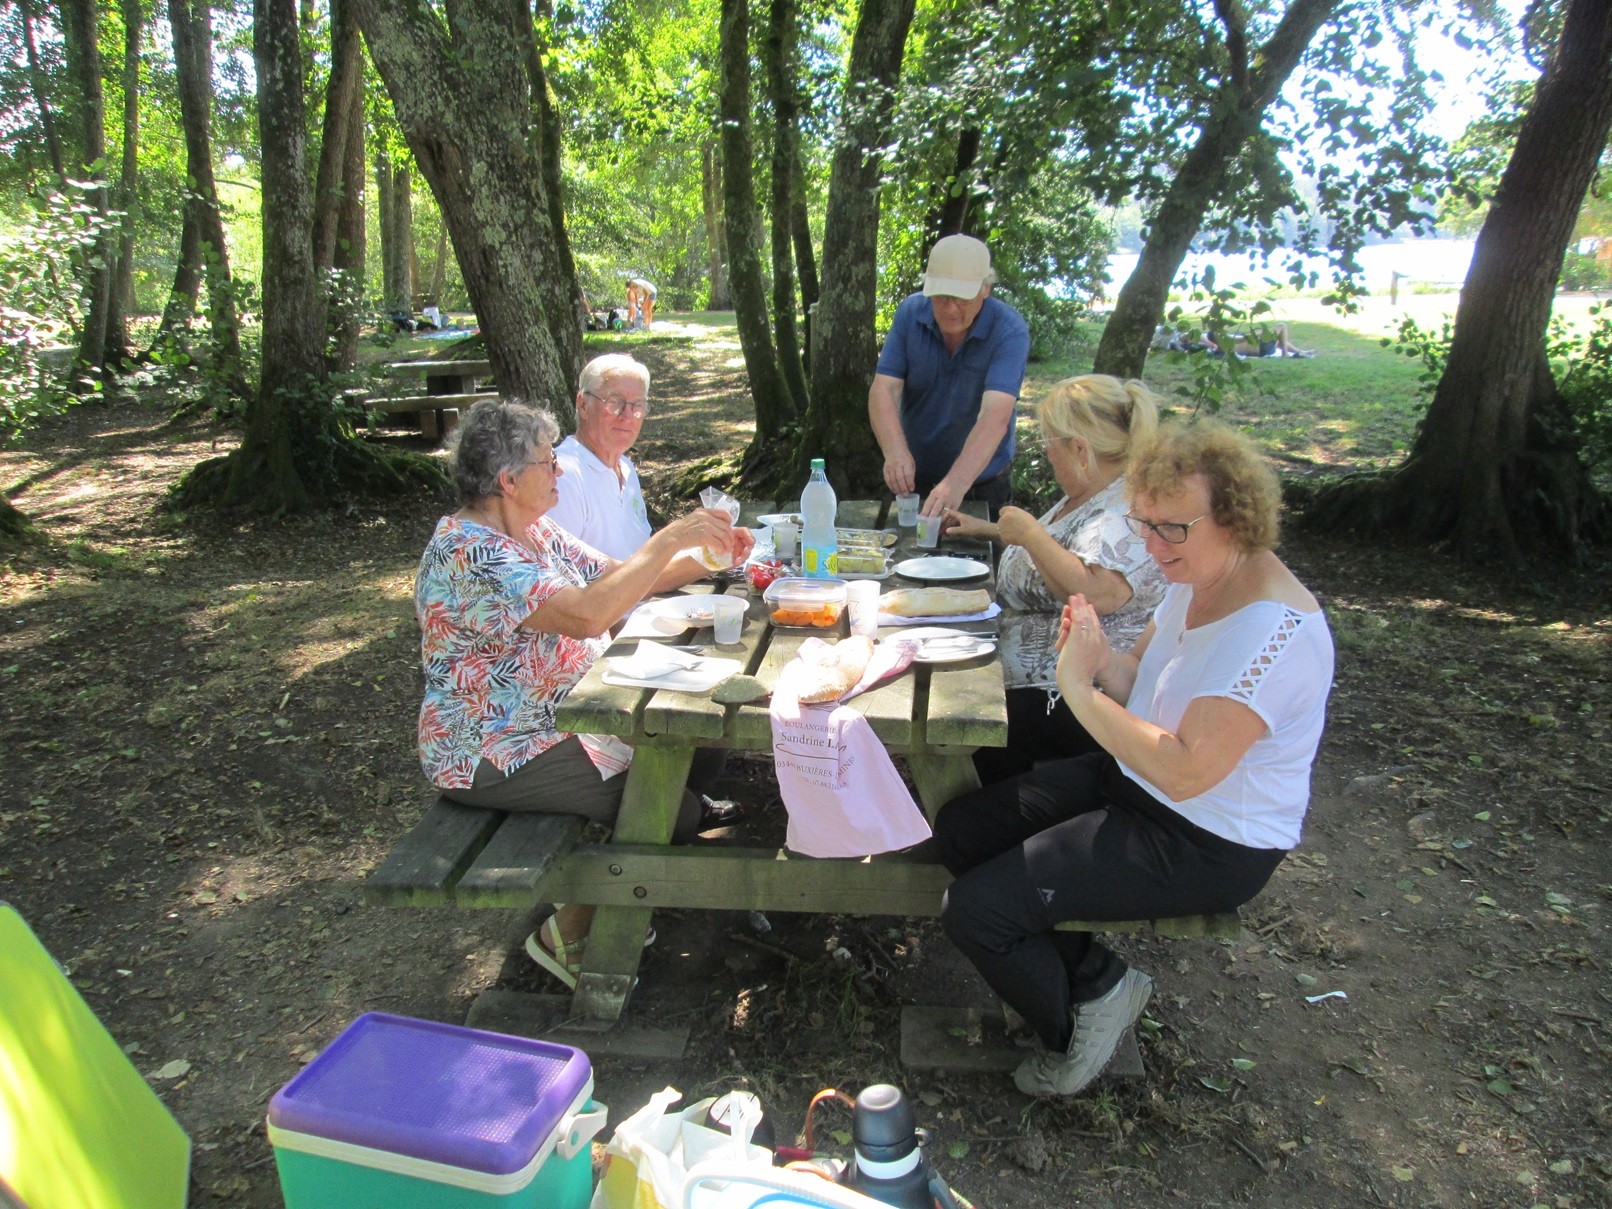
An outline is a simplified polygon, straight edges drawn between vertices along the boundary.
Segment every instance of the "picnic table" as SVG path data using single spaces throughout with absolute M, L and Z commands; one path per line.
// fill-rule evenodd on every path
M 398 377 L 418 377 L 424 380 L 425 394 L 411 394 L 369 399 L 365 403 L 370 409 L 390 414 L 414 413 L 418 415 L 422 435 L 434 441 L 456 426 L 459 411 L 479 401 L 497 397 L 496 392 L 477 391 L 478 380 L 488 378 L 492 372 L 489 360 L 427 360 L 388 362 L 383 368 Z
M 582 824 L 570 816 L 508 815 L 439 802 L 366 881 L 365 894 L 372 902 L 519 909 L 547 902 L 591 903 L 596 910 L 570 1012 L 570 1023 L 605 1030 L 618 1022 L 635 982 L 646 929 L 656 908 L 817 912 L 934 917 L 952 875 L 923 849 L 860 859 L 813 859 L 776 847 L 669 843 L 692 758 L 699 747 L 770 752 L 773 738 L 766 702 L 725 706 L 702 694 L 606 685 L 602 659 L 564 700 L 555 719 L 561 731 L 615 735 L 634 747 L 617 821 L 608 843 L 578 843 Z M 1006 693 L 996 650 L 990 654 L 956 663 L 921 665 L 851 701 L 889 751 L 904 758 L 928 818 L 952 798 L 979 785 L 970 756 L 978 747 L 1006 745 Z M 811 633 L 772 627 L 759 595 L 738 586 L 721 589 L 750 601 L 739 645 L 714 650 L 739 662 L 768 689 Z M 1088 930 L 1137 931 L 1150 928 L 1162 935 L 1236 935 L 1237 916 L 1064 925 Z M 843 528 L 881 528 L 892 507 L 886 500 L 841 502 L 836 522 Z M 896 555 L 958 553 L 992 562 L 989 544 L 947 538 L 938 551 L 916 551 L 911 530 L 900 530 Z M 741 524 L 773 510 L 771 502 L 745 505 Z M 958 629 L 995 633 L 995 620 L 957 623 Z M 674 644 L 700 641 L 699 630 L 665 635 Z M 607 655 L 629 655 L 638 639 L 614 643 Z M 928 1031 L 950 1032 L 952 1022 L 935 1017 Z M 965 586 L 994 586 L 994 574 Z M 846 636 L 845 617 L 828 637 Z M 893 574 L 886 587 L 912 585 Z

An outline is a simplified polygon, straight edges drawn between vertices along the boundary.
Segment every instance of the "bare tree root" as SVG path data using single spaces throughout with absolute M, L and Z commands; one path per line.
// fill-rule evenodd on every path
M 264 450 L 249 451 L 244 447 L 224 456 L 200 463 L 184 476 L 169 495 L 169 507 L 176 510 L 206 507 L 281 515 L 312 511 L 352 497 L 379 498 L 402 496 L 417 491 L 445 493 L 448 486 L 447 474 L 435 460 L 420 454 L 377 447 L 359 439 L 343 439 L 333 445 L 325 472 L 312 482 L 288 461 L 269 458 Z

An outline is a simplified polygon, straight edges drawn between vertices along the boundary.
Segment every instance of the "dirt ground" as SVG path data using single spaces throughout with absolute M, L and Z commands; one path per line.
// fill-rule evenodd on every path
M 758 1089 L 782 1137 L 797 1132 L 813 1091 L 895 1079 L 914 1097 L 935 1164 L 979 1206 L 1443 1205 L 1585 1207 L 1612 1202 L 1609 1120 L 1608 827 L 1612 644 L 1607 568 L 1494 575 L 1461 569 L 1421 550 L 1383 550 L 1296 534 L 1282 552 L 1327 606 L 1339 641 L 1338 677 L 1305 842 L 1248 910 L 1239 941 L 1122 941 L 1127 957 L 1158 980 L 1142 1033 L 1147 1077 L 1058 1104 L 1025 1099 L 1004 1076 L 917 1075 L 898 1066 L 900 1006 L 992 1001 L 931 920 L 775 915 L 764 938 L 739 913 L 665 913 L 630 1012 L 637 1021 L 690 1026 L 686 1058 L 666 1065 L 597 1060 L 598 1095 L 618 1121 L 667 1083 L 693 1097 L 740 1085 Z M 487 987 L 553 991 L 518 948 L 533 919 L 524 913 L 379 910 L 361 902 L 360 882 L 430 801 L 412 747 L 420 683 L 411 599 L 414 564 L 442 503 L 424 500 L 278 524 L 231 525 L 156 509 L 178 474 L 232 439 L 208 427 L 169 428 L 161 411 L 129 405 L 79 407 L 0 455 L 6 494 L 37 522 L 45 543 L 8 555 L 0 591 L 0 896 L 17 905 L 194 1140 L 194 1205 L 271 1206 L 281 1203 L 263 1124 L 268 1097 L 362 1010 L 380 1009 L 457 1022 Z M 746 436 L 742 366 L 732 332 L 670 328 L 667 338 L 621 341 L 654 365 L 656 405 L 639 452 L 646 482 Z M 782 815 L 767 765 L 739 759 L 719 792 L 753 806 L 744 839 L 781 839 Z

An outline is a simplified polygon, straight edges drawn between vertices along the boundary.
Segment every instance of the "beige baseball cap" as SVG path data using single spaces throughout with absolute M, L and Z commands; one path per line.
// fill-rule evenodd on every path
M 985 243 L 973 237 L 958 234 L 944 237 L 935 244 L 930 254 L 923 289 L 924 296 L 945 295 L 968 299 L 976 297 L 989 276 L 991 267 L 990 254 Z

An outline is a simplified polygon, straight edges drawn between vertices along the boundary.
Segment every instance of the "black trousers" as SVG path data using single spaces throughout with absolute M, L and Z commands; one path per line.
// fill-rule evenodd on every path
M 1072 1008 L 1108 993 L 1124 975 L 1126 963 L 1087 933 L 1053 931 L 1064 920 L 1126 920 L 1231 911 L 1259 893 L 1285 854 L 1285 850 L 1247 848 L 1198 828 L 1123 775 L 1113 757 L 1101 752 L 1055 763 L 953 800 L 940 810 L 934 834 L 937 854 L 957 878 L 946 894 L 941 921 L 950 939 L 976 966 L 989 985 L 1030 1023 L 1050 1051 L 1065 1052 L 1073 1034 Z
M 1028 772 L 1040 761 L 1068 759 L 1103 750 L 1061 701 L 1049 710 L 1050 692 L 1043 688 L 1021 687 L 1006 690 L 1008 740 L 1006 748 L 977 748 L 972 758 L 982 785 L 989 785 Z

